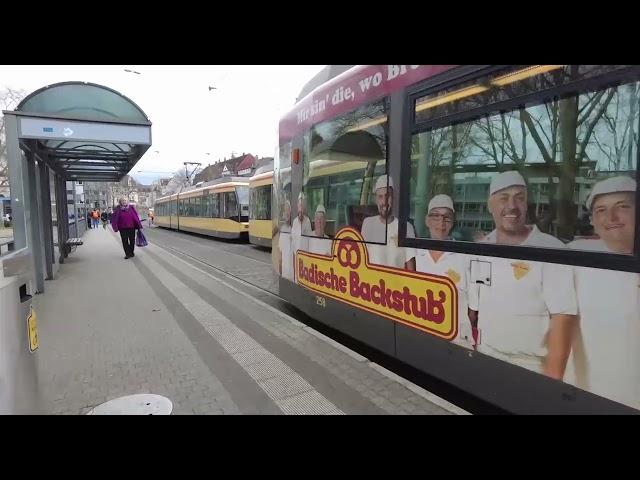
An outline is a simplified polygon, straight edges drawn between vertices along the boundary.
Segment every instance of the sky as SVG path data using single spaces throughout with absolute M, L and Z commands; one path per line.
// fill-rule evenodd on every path
M 260 156 L 273 156 L 277 145 L 277 129 L 279 118 L 291 108 L 303 85 L 322 69 L 325 65 L 284 65 L 156 66 L 150 65 L 12 66 L 0 65 L 0 89 L 10 88 L 23 90 L 28 94 L 44 86 L 65 81 L 85 81 L 107 86 L 127 96 L 144 111 L 152 122 L 152 146 L 129 174 L 146 185 L 157 178 L 171 176 L 171 172 L 184 168 L 183 161 L 201 162 L 204 166 L 235 154 L 249 153 Z M 125 72 L 131 70 L 139 73 Z

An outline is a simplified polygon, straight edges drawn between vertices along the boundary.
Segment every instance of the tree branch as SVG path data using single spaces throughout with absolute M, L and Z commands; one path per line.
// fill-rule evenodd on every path
M 595 109 L 598 104 L 599 100 L 603 97 L 604 91 L 600 91 L 588 102 L 584 105 L 590 105 L 589 109 L 588 110 L 582 118 L 578 118 L 577 125 L 579 126 L 590 116 L 591 112 Z M 611 89 L 612 93 L 615 90 Z
M 521 112 L 521 120 L 523 120 L 527 126 L 532 136 L 542 155 L 544 160 L 548 165 L 552 165 L 554 162 L 553 158 L 550 156 L 542 140 L 533 123 L 531 116 L 524 108 Z
M 588 126 L 584 137 L 580 145 L 579 153 L 576 161 L 579 163 L 584 157 L 589 139 L 596 125 L 606 110 L 615 92 L 615 89 L 610 89 L 606 99 L 599 109 L 598 113 L 596 115 Z

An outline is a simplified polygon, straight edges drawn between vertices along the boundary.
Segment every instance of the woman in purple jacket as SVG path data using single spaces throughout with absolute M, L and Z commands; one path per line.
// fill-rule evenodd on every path
M 133 206 L 128 204 L 128 200 L 124 198 L 119 198 L 119 205 L 113 213 L 111 221 L 114 232 L 120 232 L 121 237 L 126 259 L 133 257 L 134 253 L 136 230 L 140 230 L 143 228 L 137 212 Z

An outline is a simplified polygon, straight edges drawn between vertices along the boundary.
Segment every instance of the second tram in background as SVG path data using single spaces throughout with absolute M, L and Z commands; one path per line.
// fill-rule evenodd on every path
M 273 189 L 273 161 L 257 169 L 253 177 L 249 178 L 249 241 L 255 245 L 271 248 L 272 242 L 272 234 L 273 226 L 271 214 L 271 208 Z
M 239 238 L 247 238 L 249 226 L 249 186 L 247 178 L 237 177 L 224 177 L 210 182 L 200 183 L 185 191 L 158 199 L 155 203 L 155 222 L 157 226 L 183 231 L 230 239 Z

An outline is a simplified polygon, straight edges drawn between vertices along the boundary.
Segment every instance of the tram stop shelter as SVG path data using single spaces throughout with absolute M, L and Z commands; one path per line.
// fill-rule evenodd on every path
M 10 181 L 14 248 L 17 252 L 22 249 L 31 264 L 33 292 L 44 293 L 45 279 L 53 279 L 59 263 L 63 263 L 75 241 L 69 238 L 69 217 L 68 204 L 76 201 L 68 198 L 67 181 L 116 182 L 122 179 L 135 165 L 151 145 L 151 122 L 142 109 L 125 96 L 105 86 L 83 82 L 63 82 L 44 87 L 31 93 L 12 111 L 2 111 L 5 116 L 7 157 Z

